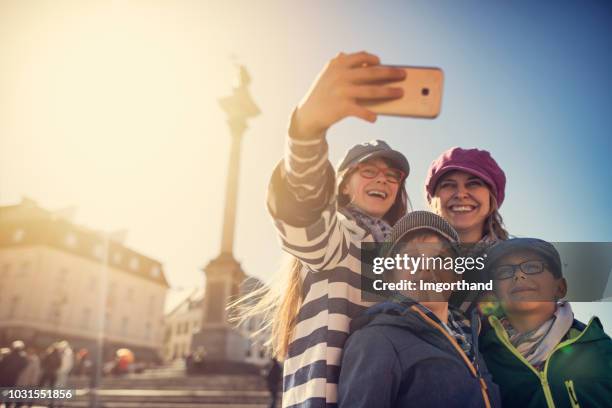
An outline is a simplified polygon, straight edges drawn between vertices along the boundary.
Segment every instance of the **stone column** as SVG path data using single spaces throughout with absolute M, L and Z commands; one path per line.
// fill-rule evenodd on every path
M 204 296 L 202 328 L 200 332 L 194 334 L 192 341 L 192 352 L 203 346 L 207 354 L 206 360 L 215 363 L 217 367 L 231 367 L 233 363 L 243 363 L 249 343 L 228 321 L 227 303 L 238 296 L 240 284 L 247 278 L 239 263 L 234 259 L 233 248 L 238 187 L 241 141 L 247 126 L 247 119 L 258 115 L 260 111 L 251 99 L 247 86 L 251 82 L 245 67 L 241 66 L 239 70 L 239 81 L 231 96 L 219 100 L 220 105 L 227 115 L 232 139 L 228 170 L 220 255 L 208 263 L 204 269 L 206 276 L 206 287 Z

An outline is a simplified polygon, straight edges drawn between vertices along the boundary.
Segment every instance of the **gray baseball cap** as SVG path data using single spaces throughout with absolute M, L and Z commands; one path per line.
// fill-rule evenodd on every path
M 456 244 L 459 242 L 459 236 L 456 230 L 442 217 L 434 213 L 427 211 L 413 211 L 404 216 L 396 223 L 392 229 L 390 237 L 388 241 L 384 246 L 383 252 L 385 256 L 389 256 L 397 245 L 408 234 L 412 232 L 427 230 L 437 234 L 449 241 L 455 251 L 457 250 Z

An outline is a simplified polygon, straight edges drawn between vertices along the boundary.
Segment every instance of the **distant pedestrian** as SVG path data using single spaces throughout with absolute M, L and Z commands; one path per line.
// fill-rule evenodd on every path
M 65 388 L 67 383 L 68 376 L 72 370 L 74 363 L 74 355 L 72 349 L 67 341 L 60 341 L 57 345 L 61 358 L 61 362 L 60 366 L 57 371 L 56 387 L 61 388 Z
M 15 387 L 19 376 L 28 363 L 28 359 L 25 353 L 25 345 L 21 340 L 17 340 L 12 343 L 10 352 L 3 357 L 0 363 L 0 387 Z
M 52 388 L 56 385 L 57 377 L 57 372 L 60 367 L 62 363 L 62 358 L 60 352 L 57 348 L 55 343 L 46 350 L 46 351 L 41 361 L 41 365 L 42 375 L 39 382 L 39 387 L 43 388 L 47 387 Z
M 35 349 L 29 346 L 26 353 L 27 359 L 27 365 L 22 371 L 17 380 L 16 385 L 17 387 L 34 388 L 38 385 L 41 374 L 41 365 L 40 360 Z M 23 407 L 26 403 L 21 402 L 15 404 L 15 408 Z M 27 404 L 28 408 L 32 406 L 32 401 Z
M 85 348 L 81 348 L 76 355 L 76 365 L 74 374 L 78 376 L 89 376 L 93 365 L 89 351 Z
M 276 408 L 276 403 L 277 396 L 280 386 L 280 382 L 282 375 L 282 368 L 279 362 L 273 357 L 270 361 L 268 365 L 265 373 L 268 389 L 271 395 L 270 408 Z
M 26 353 L 27 360 L 27 364 L 19 376 L 16 383 L 16 387 L 34 387 L 38 385 L 41 374 L 41 364 L 40 359 L 37 354 L 35 348 L 29 347 Z

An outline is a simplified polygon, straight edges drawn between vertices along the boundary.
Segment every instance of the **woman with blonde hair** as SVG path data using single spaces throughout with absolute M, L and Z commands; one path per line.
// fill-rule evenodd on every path
M 287 269 L 266 293 L 255 307 L 248 307 L 243 319 L 263 313 L 268 324 L 263 330 L 272 329 L 271 345 L 276 356 L 283 361 L 283 407 L 323 407 L 337 405 L 337 387 L 343 346 L 348 335 L 350 321 L 373 303 L 362 301 L 360 248 L 363 242 L 382 242 L 387 238 L 393 224 L 407 212 L 408 201 L 404 183 L 409 171 L 409 165 L 404 155 L 378 140 L 356 145 L 348 150 L 335 172 L 328 160 L 327 131 L 332 125 L 346 117 L 353 116 L 372 122 L 376 121 L 376 114 L 359 105 L 358 98 L 383 99 L 402 97 L 402 90 L 389 85 L 381 85 L 380 81 L 402 80 L 404 70 L 381 66 L 378 57 L 364 52 L 352 54 L 340 54 L 329 62 L 317 78 L 311 89 L 292 115 L 284 158 L 274 170 L 269 188 L 267 204 L 279 234 L 282 247 L 292 258 Z
M 474 148 L 468 149 L 454 147 L 445 151 L 430 165 L 425 182 L 426 196 L 432 211 L 446 219 L 458 233 L 466 255 L 474 257 L 482 256 L 486 250 L 499 241 L 507 240 L 509 235 L 504 226 L 499 210 L 505 198 L 506 177 L 504 172 L 488 151 Z M 468 314 L 478 301 L 485 301 L 486 295 L 476 291 L 456 291 L 449 302 Z M 481 282 L 488 279 L 483 272 L 474 270 L 462 277 L 468 282 Z

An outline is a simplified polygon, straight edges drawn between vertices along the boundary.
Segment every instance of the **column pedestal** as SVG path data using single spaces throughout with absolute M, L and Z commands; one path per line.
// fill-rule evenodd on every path
M 203 317 L 201 330 L 193 335 L 192 339 L 191 352 L 197 351 L 199 347 L 204 347 L 206 354 L 205 360 L 208 367 L 215 367 L 215 371 L 232 371 L 232 368 L 241 367 L 245 365 L 244 361 L 249 347 L 249 339 L 245 338 L 242 334 L 229 323 L 227 307 L 228 303 L 240 296 L 240 284 L 245 280 L 246 276 L 242 270 L 240 264 L 229 254 L 223 253 L 211 262 L 204 269 L 206 276 L 206 287 L 204 296 Z

